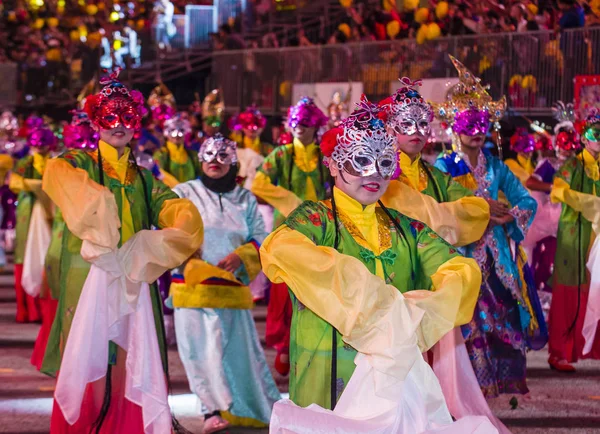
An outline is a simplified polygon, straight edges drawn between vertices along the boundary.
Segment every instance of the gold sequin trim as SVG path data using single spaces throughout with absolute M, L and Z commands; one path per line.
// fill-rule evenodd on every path
M 137 171 L 131 161 L 129 161 L 128 166 L 127 173 L 125 179 L 125 185 L 133 184 L 137 175 Z M 102 164 L 103 170 L 106 175 L 112 178 L 119 180 L 119 176 L 113 167 L 103 158 Z M 95 163 L 99 162 L 98 161 L 98 154 L 97 150 L 88 153 Z
M 382 252 L 392 247 L 390 224 L 391 223 L 388 217 L 381 208 L 376 208 L 375 212 L 378 224 L 378 235 L 380 251 Z M 341 210 L 337 209 L 338 217 L 346 229 L 357 243 L 371 252 L 372 248 L 359 230 L 349 217 Z M 332 210 L 331 200 L 322 201 L 328 209 Z

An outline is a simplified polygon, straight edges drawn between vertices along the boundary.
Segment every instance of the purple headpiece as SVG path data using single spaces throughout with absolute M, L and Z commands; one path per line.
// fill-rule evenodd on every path
M 63 130 L 63 138 L 65 147 L 69 149 L 90 150 L 97 148 L 99 139 L 99 133 L 92 128 L 92 124 L 86 112 L 82 110 L 78 111 L 72 111 L 72 118 L 71 123 L 65 126 Z
M 40 117 L 35 115 L 31 115 L 26 119 L 25 124 L 28 135 L 31 132 L 44 126 L 44 120 Z
M 449 56 L 459 75 L 459 81 L 448 90 L 445 101 L 441 103 L 433 103 L 435 116 L 441 121 L 451 126 L 455 135 L 461 135 L 472 136 L 480 134 L 487 134 L 490 124 L 499 122 L 504 115 L 506 108 L 506 101 L 505 96 L 495 102 L 482 84 L 480 79 L 475 76 L 460 62 L 455 57 Z
M 57 142 L 56 136 L 54 134 L 51 130 L 45 127 L 41 127 L 34 130 L 30 132 L 27 138 L 27 145 L 33 148 L 49 147 L 50 150 L 54 150 L 56 146 Z
M 303 97 L 296 105 L 289 108 L 288 113 L 288 126 L 291 128 L 295 128 L 299 125 L 309 128 L 314 128 L 318 129 L 328 124 L 328 119 L 322 111 L 317 107 L 312 98 L 307 97 Z
M 529 134 L 527 129 L 521 127 L 516 130 L 515 134 L 511 137 L 510 142 L 510 149 L 514 152 L 519 153 L 528 154 L 532 153 L 535 149 L 535 140 L 532 134 Z

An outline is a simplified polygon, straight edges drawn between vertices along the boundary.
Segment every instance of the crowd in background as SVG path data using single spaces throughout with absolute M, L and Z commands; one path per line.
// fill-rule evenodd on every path
M 298 29 L 284 34 L 266 33 L 257 39 L 246 42 L 240 37 L 237 44 L 227 44 L 223 42 L 236 34 L 236 26 L 223 25 L 213 41 L 215 49 L 274 48 L 281 46 L 307 46 L 319 44 L 329 44 L 393 40 L 410 38 L 415 39 L 420 43 L 443 36 L 455 36 L 509 32 L 520 32 L 544 30 L 558 30 L 596 26 L 600 25 L 600 0 L 534 0 L 525 2 L 506 0 L 454 0 L 442 1 L 430 0 L 426 6 L 417 0 L 383 0 L 379 2 L 368 0 L 340 0 L 341 6 L 345 8 L 345 15 L 333 30 L 328 32 L 321 29 Z M 254 10 L 253 15 L 261 24 L 265 19 L 264 7 L 261 14 L 256 12 L 256 3 L 261 4 L 260 0 L 250 1 L 250 10 Z
M 125 3 L 97 1 L 91 2 L 72 0 L 15 0 L 0 3 L 0 64 L 13 63 L 18 69 L 18 86 L 23 95 L 23 102 L 34 100 L 41 102 L 47 97 L 58 96 L 66 89 L 80 88 L 96 76 L 101 66 L 115 63 L 115 54 L 124 43 L 124 39 L 129 32 L 135 32 L 142 57 L 148 59 L 152 54 L 152 30 L 156 14 L 154 1 L 138 1 Z M 198 0 L 191 2 L 184 0 L 173 0 L 175 13 L 181 13 L 188 3 L 211 4 L 209 0 Z
M 524 2 L 508 0 L 449 0 L 445 1 L 391 0 L 340 0 L 340 9 L 333 16 L 338 16 L 327 26 L 306 26 L 300 29 L 295 25 L 277 33 L 265 31 L 268 20 L 288 14 L 301 14 L 317 3 L 296 1 L 249 0 L 244 16 L 232 17 L 211 36 L 211 47 L 216 50 L 233 50 L 247 48 L 276 48 L 284 46 L 306 47 L 314 45 L 412 39 L 419 43 L 449 35 L 467 35 L 544 30 L 558 30 L 600 26 L 600 0 L 529 0 Z M 11 62 L 17 69 L 18 87 L 22 94 L 21 102 L 42 102 L 50 96 L 61 98 L 66 89 L 79 89 L 98 74 L 100 67 L 112 66 L 115 54 L 124 43 L 117 36 L 131 31 L 136 33 L 141 59 L 151 60 L 157 51 L 155 41 L 156 7 L 166 0 L 111 3 L 97 0 L 93 3 L 82 0 L 13 0 L 0 3 L 0 65 Z M 183 14 L 188 1 L 174 0 L 172 4 L 174 14 Z M 198 4 L 212 4 L 212 0 L 194 0 Z M 253 30 L 254 37 L 248 37 L 247 30 Z M 442 65 L 442 75 L 449 65 Z M 133 63 L 126 57 L 127 67 Z

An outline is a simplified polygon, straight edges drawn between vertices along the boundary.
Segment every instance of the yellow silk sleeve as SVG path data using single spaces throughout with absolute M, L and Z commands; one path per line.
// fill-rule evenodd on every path
M 161 168 L 162 169 L 159 169 L 162 176 L 162 182 L 170 188 L 174 188 L 176 186 L 181 183 L 175 178 L 175 177 Z
M 585 219 L 591 222 L 593 229 L 596 234 L 599 234 L 600 226 L 600 198 L 596 196 L 572 190 L 569 184 L 564 180 L 558 177 L 555 177 L 550 196 L 552 202 L 556 203 L 560 202 L 568 205 L 576 211 L 581 213 Z
M 260 249 L 263 271 L 270 281 L 276 283 L 285 282 L 304 305 L 331 324 L 344 336 L 366 328 L 377 312 L 382 312 L 391 306 L 399 291 L 391 285 L 387 285 L 384 280 L 373 274 L 356 258 L 342 254 L 329 247 L 317 246 L 304 235 L 285 226 L 281 226 L 265 240 Z
M 188 199 L 172 199 L 164 202 L 159 215 L 159 226 L 162 230 L 143 230 L 138 232 L 119 249 L 119 255 L 122 259 L 122 265 L 127 276 L 134 281 L 153 282 L 166 271 L 180 265 L 199 249 L 203 241 L 203 223 L 197 208 Z
M 61 159 L 50 159 L 47 164 L 43 178 L 42 185 L 43 190 L 61 211 L 68 228 L 78 238 L 92 242 L 97 245 L 109 248 L 117 248 L 120 238 L 119 229 L 121 225 L 117 205 L 113 194 L 106 188 L 100 185 L 91 179 L 86 171 L 74 167 L 66 161 Z
M 432 284 L 431 291 L 408 291 L 403 294 L 406 299 L 425 312 L 418 331 L 418 342 L 422 351 L 429 349 L 451 329 L 471 321 L 480 289 L 482 278 L 480 270 L 477 264 L 473 259 L 461 257 L 454 257 L 440 266 L 436 272 L 431 276 Z
M 477 241 L 482 237 L 490 221 L 490 212 L 489 205 L 485 199 L 479 197 L 472 196 L 468 197 L 464 197 L 452 202 L 439 203 L 440 206 L 455 217 L 457 224 L 457 241 L 454 245 L 459 247 L 467 245 Z
M 0 154 L 0 180 L 4 180 L 8 172 L 13 169 L 14 165 L 14 161 L 12 157 L 10 155 L 4 154 Z
M 344 340 L 352 345 L 359 351 L 368 349 L 373 350 L 373 343 L 368 340 L 384 330 L 394 334 L 402 331 L 391 329 L 391 324 L 383 323 L 400 298 L 408 311 L 404 321 L 415 325 L 419 347 L 423 351 L 429 348 L 456 325 L 468 322 L 474 309 L 474 305 L 481 281 L 481 274 L 474 259 L 454 258 L 440 266 L 432 278 L 434 291 L 409 291 L 403 294 L 396 288 L 370 272 L 358 259 L 338 252 L 330 247 L 317 246 L 305 236 L 283 225 L 266 239 L 260 250 L 264 273 L 274 283 L 285 282 L 303 304 L 332 325 L 344 336 Z
M 435 199 L 420 192 L 401 182 L 392 181 L 382 199 L 384 205 L 394 209 L 411 218 L 423 222 L 449 243 L 456 246 L 463 246 L 479 240 L 482 236 L 489 222 L 490 217 L 489 206 L 484 199 L 475 197 L 465 197 L 453 202 L 438 203 Z
M 9 181 L 8 184 L 9 188 L 13 193 L 18 194 L 23 191 L 28 191 L 25 183 L 25 179 L 24 177 L 20 175 L 15 173 L 11 173 L 9 177 Z
M 257 172 L 256 176 L 252 184 L 251 191 L 257 196 L 279 211 L 283 215 L 286 217 L 303 202 L 301 199 L 292 192 L 282 187 L 273 185 L 268 176 L 261 172 Z
M 259 253 L 256 247 L 253 243 L 248 243 L 242 245 L 234 250 L 234 251 L 240 258 L 245 268 L 249 278 L 251 281 L 254 280 L 261 270 L 261 265 L 260 260 Z
M 506 159 L 505 163 L 511 171 L 521 182 L 524 186 L 531 175 L 527 170 L 520 166 L 518 162 L 513 159 Z

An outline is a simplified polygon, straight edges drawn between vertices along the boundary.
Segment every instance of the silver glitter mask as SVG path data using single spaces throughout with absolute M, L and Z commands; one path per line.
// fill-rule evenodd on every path
M 365 100 L 358 104 L 356 110 L 342 123 L 343 133 L 337 136 L 337 144 L 330 158 L 336 163 L 338 168 L 344 170 L 354 176 L 368 177 L 377 173 L 385 179 L 391 178 L 397 170 L 398 162 L 397 152 L 394 138 L 386 132 L 383 121 L 377 116 L 381 109 Z
M 421 81 L 411 81 L 409 78 L 405 77 L 400 80 L 403 86 L 395 92 L 391 99 L 388 109 L 389 111 L 388 124 L 397 134 L 408 135 L 410 136 L 419 133 L 424 136 L 429 136 L 431 132 L 431 123 L 434 117 L 432 107 L 426 102 L 415 88 L 421 85 Z
M 216 134 L 216 135 L 207 139 L 202 145 L 199 152 L 199 157 L 200 161 L 208 163 L 216 161 L 224 165 L 232 165 L 237 163 L 237 146 L 235 142 L 225 138 L 220 134 Z
M 174 117 L 165 121 L 163 128 L 163 133 L 166 139 L 184 138 L 192 132 L 191 125 L 187 117 L 179 114 Z
M 17 119 L 12 113 L 8 111 L 4 111 L 0 116 L 0 131 L 5 132 L 15 132 L 19 129 L 19 124 Z

